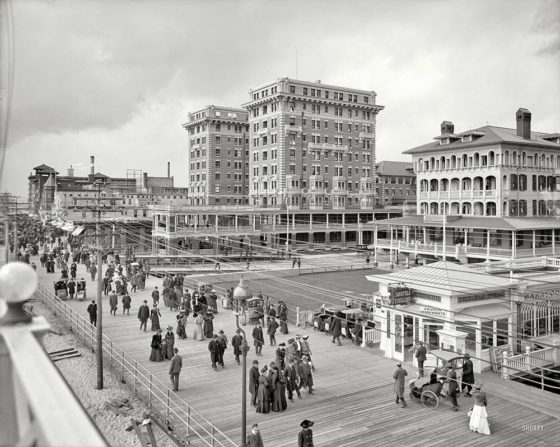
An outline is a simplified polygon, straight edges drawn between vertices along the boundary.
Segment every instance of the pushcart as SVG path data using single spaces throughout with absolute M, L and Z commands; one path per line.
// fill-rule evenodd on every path
M 84 279 L 80 279 L 82 280 L 77 281 L 76 292 L 76 298 L 78 301 L 82 301 L 86 300 L 87 296 L 87 291 L 86 282 Z

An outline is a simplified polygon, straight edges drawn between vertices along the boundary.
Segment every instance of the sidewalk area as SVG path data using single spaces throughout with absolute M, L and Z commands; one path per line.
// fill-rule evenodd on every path
M 488 388 L 490 419 L 493 433 L 490 438 L 470 433 L 466 413 L 472 404 L 472 399 L 459 398 L 460 412 L 450 412 L 450 405 L 444 401 L 436 411 L 425 410 L 420 404 L 410 403 L 407 410 L 395 405 L 392 375 L 396 362 L 381 356 L 379 350 L 358 347 L 345 340 L 341 347 L 332 344 L 329 336 L 309 328 L 290 327 L 289 335 L 277 334 L 277 343 L 285 342 L 299 332 L 310 335 L 313 362 L 316 366 L 314 395 L 303 394 L 303 399 L 288 403 L 288 409 L 280 413 L 258 414 L 248 405 L 247 425 L 258 422 L 267 446 L 296 446 L 300 420 L 309 419 L 315 420 L 314 435 L 316 446 L 363 446 L 367 445 L 402 446 L 403 442 L 410 446 L 459 444 L 464 446 L 509 445 L 516 443 L 520 445 L 547 446 L 560 438 L 559 418 L 540 410 L 538 401 L 531 406 L 518 400 L 515 393 L 495 393 Z M 239 440 L 241 381 L 241 367 L 235 363 L 230 345 L 225 355 L 225 368 L 214 371 L 210 365 L 210 356 L 207 348 L 208 340 L 200 341 L 192 340 L 192 316 L 187 325 L 188 339 L 175 341 L 183 360 L 179 395 L 234 440 Z M 146 299 L 151 306 L 151 292 L 156 285 L 161 289 L 161 279 L 151 277 L 146 281 L 146 290 L 131 294 L 132 304 L 130 315 L 123 315 L 121 302 L 116 317 L 109 314 L 108 297 L 103 297 L 103 331 L 119 348 L 131 355 L 165 383 L 169 382 L 167 361 L 155 363 L 148 361 L 152 333 L 140 331 L 136 315 L 139 304 Z M 235 317 L 231 311 L 220 308 L 214 319 L 215 332 L 223 329 L 230 341 L 235 331 Z M 96 295 L 96 285 L 88 280 L 88 300 L 81 302 L 73 300 L 66 302 L 87 318 L 86 307 Z M 53 290 L 53 283 L 60 275 L 47 274 L 39 267 L 40 282 L 49 290 Z M 175 313 L 162 306 L 161 328 L 165 329 L 168 324 L 175 326 Z M 275 358 L 275 348 L 267 344 L 258 360 L 262 366 Z M 248 365 L 255 359 L 251 333 L 253 326 L 247 325 L 242 328 L 248 332 L 248 339 L 251 349 L 247 357 Z M 545 432 L 522 432 L 522 426 L 529 424 L 545 425 Z M 78 277 L 87 278 L 83 264 L 78 266 Z M 415 370 L 409 365 L 404 365 L 411 377 Z M 424 431 L 429 427 L 427 436 L 415 436 Z

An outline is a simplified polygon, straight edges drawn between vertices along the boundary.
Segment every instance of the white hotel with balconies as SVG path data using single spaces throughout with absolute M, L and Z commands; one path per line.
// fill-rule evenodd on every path
M 439 259 L 449 257 L 465 262 L 500 259 L 504 260 L 541 255 L 556 254 L 560 240 L 560 226 L 557 193 L 557 176 L 560 177 L 560 133 L 531 132 L 531 112 L 522 108 L 516 112 L 517 128 L 513 129 L 486 125 L 476 129 L 455 133 L 454 125 L 448 121 L 441 123 L 441 134 L 430 143 L 404 151 L 412 156 L 418 184 L 417 215 L 394 219 L 378 225 L 380 230 L 388 229 L 375 237 L 377 246 L 412 255 Z

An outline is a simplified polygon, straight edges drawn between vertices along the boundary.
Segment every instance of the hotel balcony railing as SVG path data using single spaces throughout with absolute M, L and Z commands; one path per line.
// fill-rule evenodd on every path
M 36 317 L 29 323 L 21 323 L 10 325 L 0 325 L 0 446 L 109 446 L 106 441 L 48 356 L 40 342 L 40 338 L 51 328 L 44 317 Z
M 430 254 L 440 256 L 443 254 L 443 244 L 440 242 L 432 242 L 425 244 L 419 241 L 413 242 L 394 239 L 392 242 L 390 239 L 380 238 L 377 241 L 377 248 L 400 250 L 421 254 Z M 489 250 L 486 246 L 468 245 L 459 244 L 451 245 L 447 244 L 445 252 L 447 256 L 462 256 L 477 255 L 477 257 L 483 257 L 489 254 L 493 258 L 511 259 L 513 253 L 511 248 L 503 248 L 491 246 Z M 553 254 L 552 245 L 544 247 L 528 248 L 517 248 L 515 251 L 516 258 L 523 258 L 535 256 L 543 256 Z
M 439 200 L 458 199 L 462 200 L 483 199 L 494 199 L 497 197 L 497 193 L 495 189 L 490 190 L 457 190 L 435 191 L 422 191 L 418 193 L 418 198 L 422 200 Z

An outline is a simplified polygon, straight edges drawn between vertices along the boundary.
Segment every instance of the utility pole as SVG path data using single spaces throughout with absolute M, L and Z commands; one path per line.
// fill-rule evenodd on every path
M 96 351 L 97 359 L 97 389 L 100 390 L 104 388 L 103 379 L 103 360 L 102 337 L 102 319 L 103 315 L 102 310 L 102 288 L 103 284 L 102 277 L 102 257 L 101 234 L 101 220 L 100 197 L 100 185 L 98 185 L 97 210 L 96 235 L 97 263 L 97 341 L 97 347 Z
M 15 206 L 14 227 L 14 233 L 13 237 L 14 245 L 14 262 L 18 260 L 17 252 L 18 254 L 18 239 L 17 234 L 18 230 L 17 225 L 17 196 L 15 199 Z
M 9 262 L 9 220 L 8 215 L 6 215 L 5 222 L 5 263 L 8 264 Z

